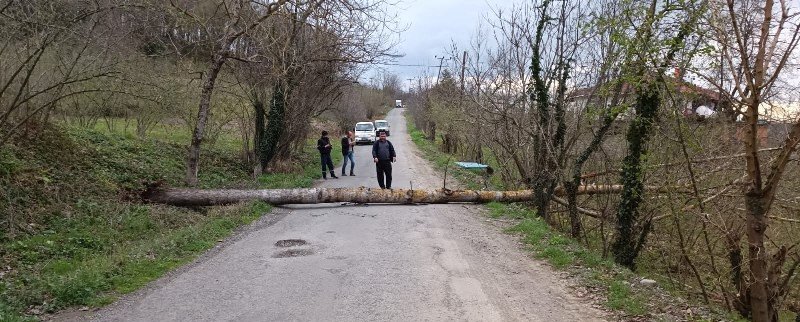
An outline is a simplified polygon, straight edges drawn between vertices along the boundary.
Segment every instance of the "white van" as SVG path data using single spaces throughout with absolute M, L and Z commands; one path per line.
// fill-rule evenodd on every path
M 379 131 L 385 131 L 387 136 L 391 135 L 390 134 L 390 127 L 388 121 L 384 120 L 377 120 L 374 122 L 376 130 L 376 136 Z
M 375 143 L 376 139 L 375 125 L 371 122 L 358 122 L 355 126 L 354 131 L 356 144 L 361 143 Z

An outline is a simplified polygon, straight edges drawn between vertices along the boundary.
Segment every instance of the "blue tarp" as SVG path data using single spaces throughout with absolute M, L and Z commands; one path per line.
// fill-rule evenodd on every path
M 487 166 L 489 165 L 472 162 L 455 162 L 456 164 L 462 168 L 469 169 L 485 169 L 489 167 Z

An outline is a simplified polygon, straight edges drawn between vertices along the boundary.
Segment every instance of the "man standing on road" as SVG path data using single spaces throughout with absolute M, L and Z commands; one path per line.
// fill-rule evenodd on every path
M 321 159 L 322 173 L 323 179 L 327 180 L 326 169 L 330 171 L 331 178 L 339 178 L 335 175 L 333 163 L 331 158 L 331 154 L 332 146 L 328 137 L 328 131 L 322 131 L 322 135 L 317 144 L 317 149 L 319 150 Z
M 379 140 L 374 143 L 372 151 L 373 160 L 376 164 L 377 178 L 379 185 L 381 189 L 391 189 L 392 177 L 392 167 L 391 163 L 396 161 L 396 154 L 392 143 L 386 139 L 386 131 L 379 131 Z
M 351 165 L 350 170 L 350 176 L 354 176 L 353 169 L 355 164 L 354 159 L 354 147 L 355 143 L 352 131 L 348 131 L 346 135 L 342 137 L 341 141 L 343 158 L 343 164 L 341 172 L 341 176 L 346 176 L 345 171 L 349 160 Z

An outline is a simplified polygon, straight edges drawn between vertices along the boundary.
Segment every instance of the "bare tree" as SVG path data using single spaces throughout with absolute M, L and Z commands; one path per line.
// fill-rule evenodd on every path
M 394 98 L 398 96 L 402 91 L 402 81 L 399 76 L 393 73 L 384 73 L 382 77 L 382 82 L 381 86 L 384 93 L 386 95 L 390 98 Z M 389 105 L 389 102 L 384 103 Z
M 199 112 L 187 163 L 187 182 L 191 184 L 197 181 L 197 163 L 204 124 L 208 114 L 215 78 L 229 59 L 236 61 L 235 72 L 239 81 L 246 83 L 255 113 L 255 149 L 259 157 L 260 171 L 274 158 L 287 158 L 293 150 L 303 145 L 310 119 L 329 109 L 334 101 L 340 97 L 342 88 L 349 86 L 359 70 L 357 64 L 372 62 L 385 56 L 392 47 L 385 34 L 391 21 L 384 10 L 390 3 L 382 1 L 374 2 L 343 0 L 330 1 L 316 0 L 306 2 L 280 1 L 259 5 L 247 4 L 248 1 L 220 1 L 211 19 L 200 19 L 194 13 L 206 8 L 170 3 L 180 16 L 191 18 L 194 27 L 212 41 L 209 55 L 213 57 L 211 65 L 204 74 Z
M 212 12 L 211 16 L 203 16 L 202 7 L 195 7 L 173 0 L 169 3 L 171 9 L 182 18 L 191 20 L 197 30 L 213 41 L 209 56 L 210 62 L 207 69 L 203 75 L 202 85 L 197 115 L 197 122 L 193 131 L 191 143 L 188 149 L 186 177 L 187 184 L 193 186 L 198 183 L 198 175 L 201 144 L 204 139 L 205 132 L 211 108 L 211 100 L 217 78 L 223 66 L 234 54 L 235 43 L 244 35 L 256 28 L 279 10 L 288 0 L 278 0 L 274 2 L 268 2 L 237 0 L 221 0 L 215 3 L 216 10 Z M 211 23 L 219 19 L 223 20 L 221 26 Z
M 552 142 L 560 128 L 556 108 L 559 86 L 557 39 L 561 2 L 551 2 L 540 52 L 543 57 L 541 96 L 548 96 L 549 122 L 539 122 L 539 105 L 522 84 L 536 83 L 530 64 L 543 1 L 534 2 L 524 10 L 499 11 L 490 20 L 489 32 L 478 31 L 466 54 L 454 46 L 449 56 L 463 57 L 456 71 L 464 70 L 464 83 L 449 102 L 437 99 L 435 86 L 416 86 L 410 108 L 416 125 L 425 131 L 426 121 L 435 118 L 437 139 L 448 134 L 458 134 L 457 149 L 446 149 L 461 158 L 471 158 L 470 145 L 482 144 L 488 160 L 500 173 L 504 187 L 511 188 L 530 183 L 548 164 L 538 157 L 549 154 L 557 158 L 556 177 L 569 173 L 559 188 L 567 194 L 552 196 L 551 225 L 567 229 L 591 247 L 600 244 L 604 255 L 611 250 L 619 262 L 633 268 L 640 253 L 648 257 L 647 269 L 669 277 L 674 285 L 709 302 L 719 301 L 746 316 L 755 316 L 751 303 L 765 299 L 773 320 L 779 310 L 795 310 L 800 249 L 795 232 L 798 186 L 796 172 L 797 118 L 786 124 L 760 124 L 780 107 L 793 106 L 797 100 L 796 72 L 797 4 L 787 1 L 607 1 L 586 10 L 597 20 L 582 19 L 585 35 L 570 34 L 566 43 L 589 41 L 571 57 L 564 119 L 566 128 L 561 157 L 557 148 L 542 154 L 533 141 Z M 569 193 L 570 189 L 621 182 L 620 189 L 612 194 L 585 196 Z M 688 114 L 700 105 L 716 108 L 717 116 L 704 117 Z M 753 297 L 754 287 L 766 288 L 766 297 Z M 744 123 L 734 122 L 735 115 L 752 114 Z M 744 198 L 732 192 L 742 185 L 747 192 Z M 647 186 L 659 186 L 665 190 L 649 190 Z M 738 166 L 736 159 L 749 158 Z M 747 246 L 750 258 L 742 253 Z M 711 83 L 717 90 L 705 89 Z
M 744 116 L 745 128 L 742 140 L 745 149 L 746 179 L 743 184 L 746 213 L 746 228 L 748 255 L 748 274 L 735 274 L 735 284 L 740 291 L 735 307 L 745 316 L 751 316 L 754 321 L 777 321 L 779 308 L 787 293 L 787 282 L 792 279 L 793 270 L 783 273 L 782 268 L 786 260 L 788 247 L 778 245 L 773 251 L 766 246 L 769 235 L 769 215 L 788 164 L 800 141 L 800 122 L 794 121 L 777 155 L 767 163 L 759 153 L 761 147 L 758 135 L 759 119 L 765 112 L 767 98 L 775 95 L 775 89 L 792 62 L 798 58 L 796 49 L 800 38 L 800 17 L 796 3 L 782 0 L 748 1 L 725 0 L 712 2 L 715 10 L 709 20 L 722 61 L 720 65 L 728 74 L 730 92 L 723 91 L 736 109 L 740 109 Z M 705 73 L 705 77 L 721 89 L 725 88 L 712 73 Z M 733 269 L 741 269 L 743 262 L 732 262 Z M 739 249 L 736 244 L 733 254 Z
M 45 121 L 60 101 L 87 93 L 105 91 L 100 80 L 115 75 L 113 68 L 114 61 L 107 50 L 110 40 L 106 37 L 112 29 L 104 23 L 102 16 L 117 7 L 115 1 L 62 1 L 54 3 L 50 1 L 26 1 L 11 0 L 0 3 L 0 60 L 4 62 L 0 66 L 0 130 L 0 145 L 4 144 L 24 126 L 33 120 Z

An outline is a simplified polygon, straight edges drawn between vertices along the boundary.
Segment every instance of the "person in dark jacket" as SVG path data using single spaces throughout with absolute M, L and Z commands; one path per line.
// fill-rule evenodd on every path
M 349 159 L 350 163 L 350 176 L 354 176 L 353 168 L 355 164 L 354 159 L 354 147 L 355 143 L 353 133 L 352 131 L 348 131 L 346 135 L 342 137 L 341 142 L 343 158 L 343 164 L 341 172 L 341 176 L 346 176 L 345 172 Z
M 317 142 L 317 149 L 319 150 L 321 159 L 322 173 L 323 179 L 327 179 L 326 168 L 330 171 L 331 178 L 339 178 L 335 175 L 333 163 L 331 158 L 331 154 L 332 146 L 328 137 L 328 131 L 322 131 L 322 136 Z
M 392 177 L 392 167 L 391 163 L 396 161 L 396 155 L 395 150 L 391 142 L 386 139 L 386 131 L 379 131 L 379 139 L 373 145 L 372 153 L 374 162 L 376 163 L 377 178 L 380 188 L 385 189 L 391 189 Z

